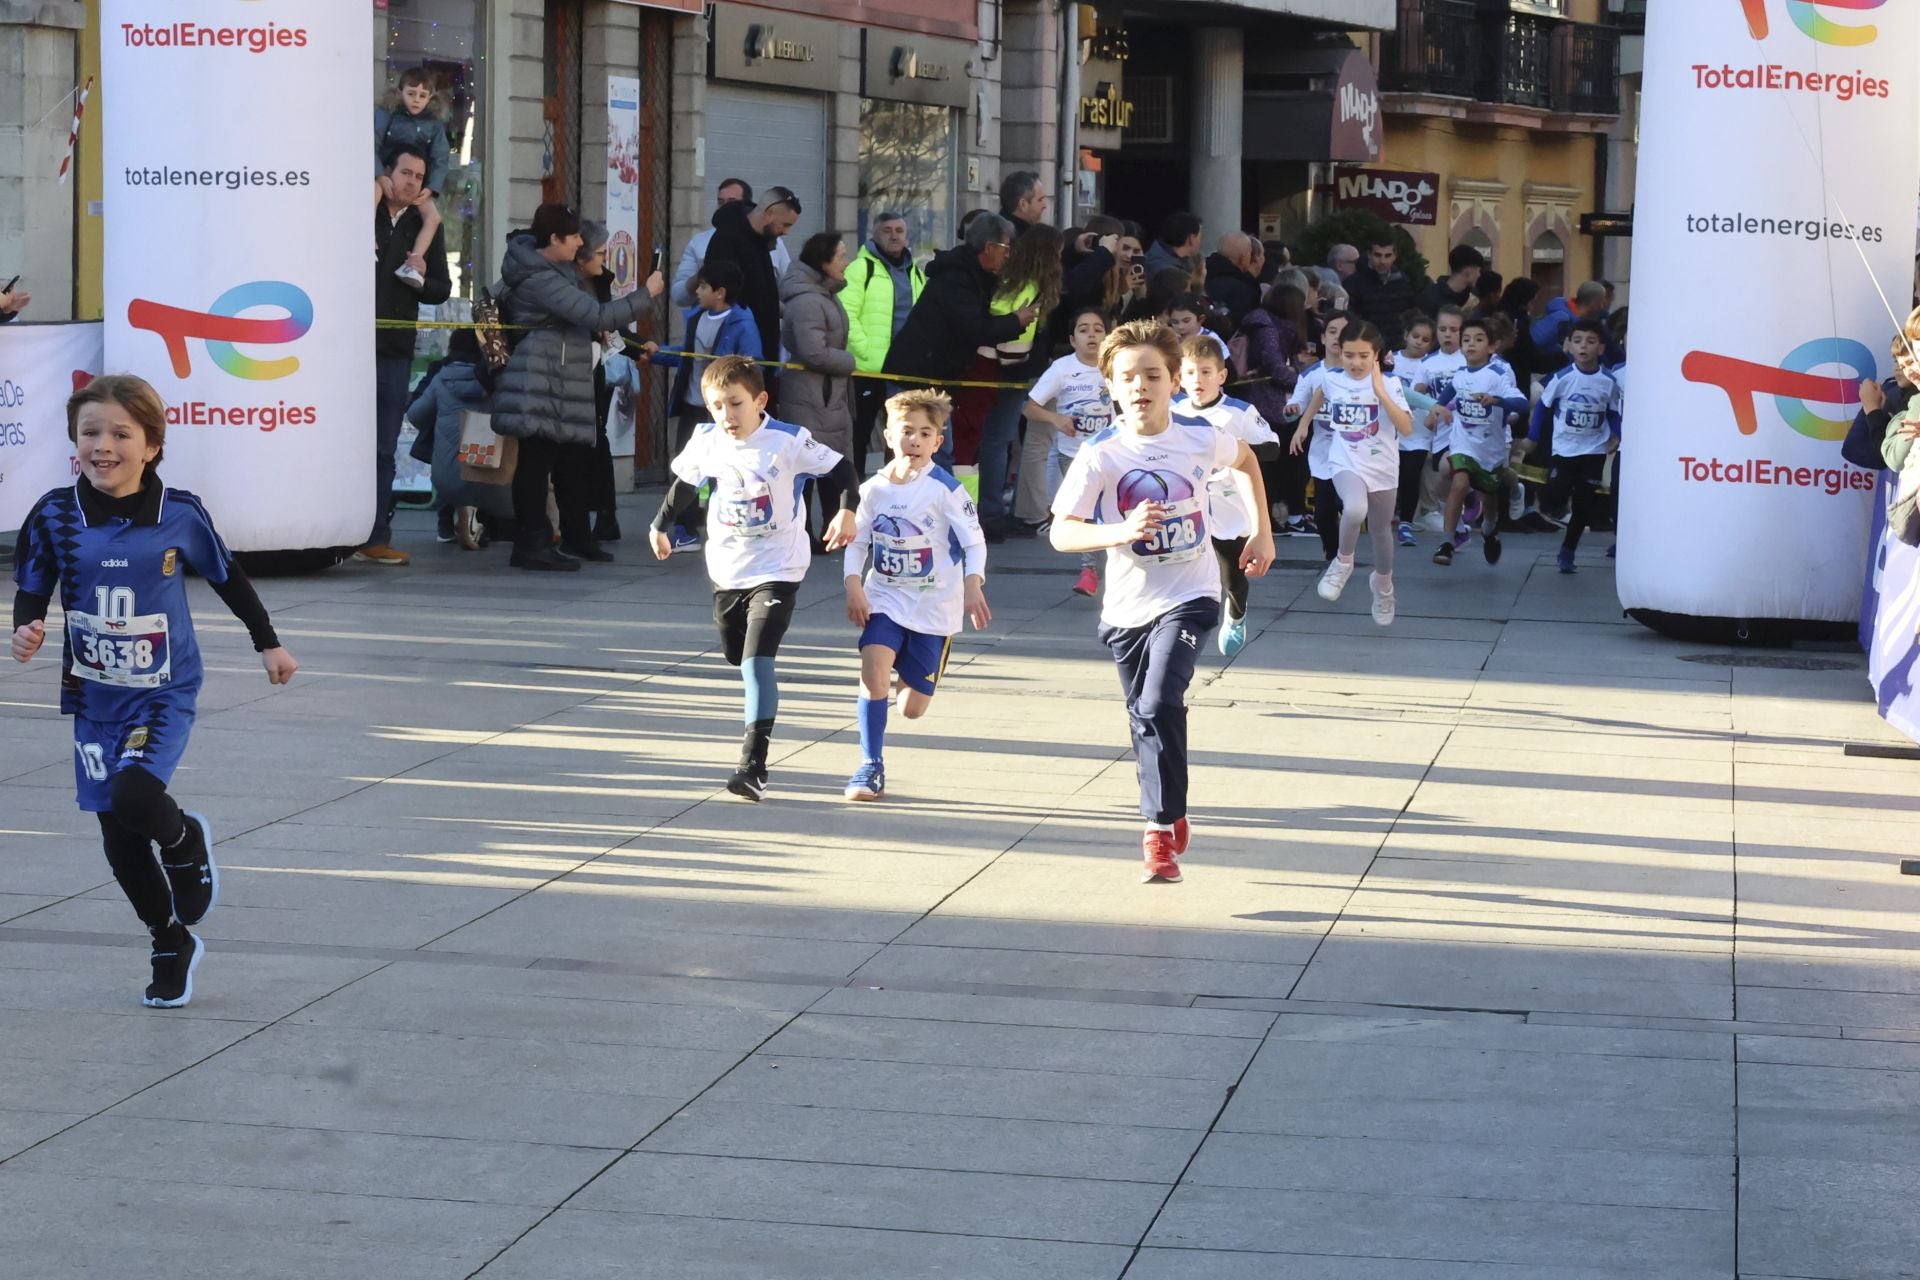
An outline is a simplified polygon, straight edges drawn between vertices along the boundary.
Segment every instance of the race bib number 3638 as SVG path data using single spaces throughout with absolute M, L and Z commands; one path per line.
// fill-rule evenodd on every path
M 126 688 L 154 688 L 167 684 L 171 679 L 168 622 L 166 614 L 109 617 L 77 612 L 66 613 L 66 627 L 72 654 L 73 675 L 100 684 Z

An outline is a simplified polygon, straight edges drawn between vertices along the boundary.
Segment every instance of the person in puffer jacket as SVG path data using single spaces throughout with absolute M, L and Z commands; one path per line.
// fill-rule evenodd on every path
M 503 266 L 500 296 L 506 324 L 523 328 L 508 364 L 496 378 L 493 430 L 521 441 L 512 494 L 518 536 L 510 563 L 520 568 L 576 570 L 581 558 L 612 559 L 591 542 L 587 476 L 597 432 L 594 378 L 595 342 L 599 334 L 648 321 L 654 299 L 666 290 L 664 277 L 656 271 L 641 290 L 603 304 L 588 293 L 576 255 L 583 242 L 580 217 L 567 205 L 548 203 L 536 210 L 530 233 L 511 238 Z M 561 545 L 568 554 L 555 550 L 545 503 L 550 480 L 561 517 Z
M 451 515 L 456 537 L 463 549 L 474 550 L 481 544 L 475 518 L 495 530 L 508 524 L 512 515 L 508 485 L 471 483 L 463 478 L 459 464 L 466 413 L 490 413 L 492 400 L 477 374 L 483 358 L 470 330 L 458 330 L 451 341 L 447 359 L 419 392 L 405 415 L 421 435 L 429 437 L 429 456 L 435 500 L 443 522 Z
M 850 323 L 838 295 L 845 289 L 850 256 L 840 233 L 828 231 L 811 236 L 781 282 L 781 343 L 805 371 L 790 371 L 782 382 L 781 412 L 784 420 L 807 428 L 815 439 L 844 457 L 852 456 L 853 412 L 851 379 L 856 363 L 849 349 Z M 818 527 L 823 530 L 840 508 L 840 494 L 833 480 L 823 476 L 813 482 L 821 513 Z

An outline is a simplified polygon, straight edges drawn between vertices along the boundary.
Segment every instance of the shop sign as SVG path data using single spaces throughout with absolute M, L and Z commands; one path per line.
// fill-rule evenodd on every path
M 716 7 L 711 26 L 712 75 L 716 78 L 762 85 L 834 91 L 841 87 L 839 29 L 836 23 L 819 19 L 723 5 Z
M 1245 97 L 1245 159 L 1268 161 L 1325 161 L 1367 163 L 1380 160 L 1384 127 L 1377 78 L 1368 57 L 1357 49 L 1317 48 L 1296 50 L 1274 57 L 1263 65 L 1264 78 L 1281 86 L 1248 91 Z
M 966 109 L 969 103 L 968 66 L 972 47 L 965 42 L 870 29 L 864 32 L 863 97 Z
M 1377 79 L 1369 58 L 1357 52 L 1343 60 L 1334 94 L 1329 158 L 1338 161 L 1372 161 L 1380 158 L 1382 141 L 1380 99 Z
M 1082 66 L 1082 90 L 1078 112 L 1080 146 L 1107 150 L 1121 147 L 1123 131 L 1130 127 L 1136 106 L 1124 96 L 1121 63 L 1114 61 L 1093 60 Z
M 1392 223 L 1415 226 L 1436 226 L 1438 215 L 1439 174 L 1427 172 L 1342 168 L 1335 178 L 1335 195 L 1340 208 L 1369 211 Z

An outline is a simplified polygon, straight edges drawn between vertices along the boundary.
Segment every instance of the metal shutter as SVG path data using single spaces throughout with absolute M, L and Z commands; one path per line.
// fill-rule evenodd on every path
M 707 92 L 705 188 L 708 195 L 726 177 L 740 177 L 752 185 L 757 199 L 768 186 L 783 185 L 794 191 L 805 211 L 786 241 L 796 259 L 806 236 L 826 226 L 827 131 L 825 97 L 817 94 L 771 91 L 709 81 Z

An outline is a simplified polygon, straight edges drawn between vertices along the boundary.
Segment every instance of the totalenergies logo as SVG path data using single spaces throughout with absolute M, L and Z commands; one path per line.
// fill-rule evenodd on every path
M 1819 440 L 1836 441 L 1845 438 L 1859 401 L 1858 382 L 1878 376 L 1874 357 L 1864 345 L 1851 339 L 1827 338 L 1806 342 L 1789 353 L 1778 367 L 1701 351 L 1690 352 L 1682 361 L 1681 372 L 1688 381 L 1720 387 L 1728 396 L 1738 431 L 1745 436 L 1757 431 L 1757 404 L 1760 397 L 1770 395 L 1781 418 L 1797 433 Z M 1841 419 L 1828 418 L 1808 407 L 1812 404 L 1841 407 L 1847 416 Z M 1836 365 L 1852 370 L 1850 375 L 1815 374 L 1812 370 Z
M 160 335 L 167 349 L 175 376 L 184 379 L 191 375 L 188 339 L 203 339 L 209 356 L 221 370 L 235 377 L 259 381 L 284 378 L 300 368 L 299 358 L 257 359 L 242 354 L 234 344 L 277 345 L 293 342 L 312 329 L 313 305 L 308 293 L 287 281 L 262 281 L 240 284 L 220 295 L 206 311 L 193 311 L 143 299 L 133 299 L 128 308 L 128 324 Z M 243 317 L 242 312 L 262 307 L 284 310 L 284 318 Z
M 1863 12 L 1881 7 L 1886 0 L 1784 0 L 1788 16 L 1805 35 L 1821 43 L 1843 47 L 1855 47 L 1873 43 L 1877 38 L 1878 28 L 1872 24 L 1852 25 L 1833 22 L 1821 10 Z M 1764 40 L 1769 35 L 1768 0 L 1741 0 L 1749 28 L 1754 38 Z

